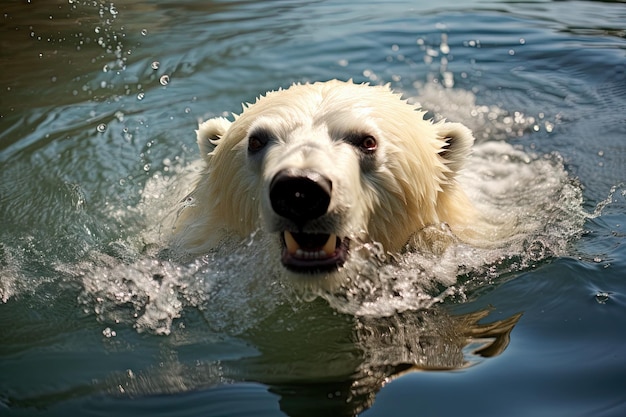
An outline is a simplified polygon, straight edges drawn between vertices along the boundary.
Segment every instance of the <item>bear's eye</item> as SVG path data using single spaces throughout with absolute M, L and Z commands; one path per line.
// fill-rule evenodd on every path
M 267 144 L 269 140 L 270 136 L 267 131 L 262 130 L 260 131 L 256 131 L 249 134 L 248 141 L 248 152 L 255 153 L 263 149 Z
M 373 154 L 377 149 L 378 144 L 376 138 L 370 134 L 366 133 L 354 132 L 356 133 L 350 133 L 343 139 L 348 143 L 357 148 L 364 154 L 369 155 Z
M 370 135 L 365 135 L 367 136 L 362 137 L 360 141 L 359 146 L 362 151 L 366 153 L 373 153 L 377 148 L 377 141 L 374 137 Z

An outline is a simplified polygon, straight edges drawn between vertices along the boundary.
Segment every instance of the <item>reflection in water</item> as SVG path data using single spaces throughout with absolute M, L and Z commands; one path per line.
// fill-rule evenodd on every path
M 187 309 L 184 313 L 186 326 L 176 326 L 169 336 L 141 336 L 132 330 L 112 323 L 101 332 L 101 341 L 84 341 L 90 346 L 103 344 L 104 352 L 97 350 L 86 357 L 81 345 L 66 352 L 62 350 L 51 357 L 44 349 L 32 353 L 44 360 L 55 359 L 57 366 L 79 370 L 83 363 L 101 370 L 100 376 L 65 384 L 52 381 L 27 396 L 13 390 L 0 398 L 2 404 L 14 410 L 52 409 L 73 400 L 86 401 L 87 414 L 108 403 L 126 410 L 130 399 L 137 410 L 154 410 L 155 401 L 186 404 L 190 394 L 197 393 L 202 403 L 218 397 L 222 406 L 254 394 L 257 401 L 265 399 L 268 391 L 277 395 L 281 410 L 290 416 L 354 416 L 372 406 L 378 391 L 387 383 L 406 374 L 423 371 L 448 371 L 470 367 L 489 357 L 497 356 L 507 348 L 511 332 L 522 315 L 517 314 L 496 321 L 488 319 L 489 309 L 453 316 L 440 307 L 402 312 L 388 317 L 358 317 L 338 313 L 321 300 L 309 303 L 280 306 L 256 325 L 236 337 L 229 337 L 222 333 L 213 333 L 205 326 L 197 325 L 204 320 L 200 312 Z M 51 338 L 56 338 L 67 325 L 64 314 L 58 325 L 40 333 L 44 344 Z M 71 290 L 59 303 L 73 308 Z M 101 367 L 90 362 L 102 354 L 108 359 Z M 32 324 L 25 320 L 21 323 L 28 329 Z M 250 407 L 258 407 L 258 402 L 250 402 Z M 248 391 L 257 386 L 253 394 Z M 112 362 L 117 368 L 109 368 Z
M 419 311 L 409 311 L 386 318 L 357 318 L 338 315 L 327 309 L 311 317 L 311 308 L 296 312 L 287 318 L 270 317 L 258 328 L 250 330 L 245 337 L 259 353 L 242 359 L 212 361 L 207 363 L 185 364 L 174 353 L 158 366 L 139 374 L 127 373 L 110 378 L 100 387 L 116 395 L 139 397 L 147 395 L 172 394 L 197 390 L 219 390 L 221 386 L 246 382 L 259 382 L 268 386 L 270 391 L 279 395 L 281 409 L 289 416 L 315 415 L 354 416 L 371 406 L 379 389 L 392 380 L 408 373 L 423 371 L 446 371 L 465 368 L 479 362 L 484 358 L 497 356 L 508 347 L 510 333 L 520 318 L 520 313 L 501 320 L 483 323 L 490 311 L 484 310 L 458 316 L 449 315 L 444 309 L 435 308 Z
M 478 323 L 489 314 L 484 310 L 460 316 L 451 316 L 439 308 L 416 312 L 412 311 L 385 318 L 358 318 L 354 332 L 355 345 L 359 350 L 359 364 L 351 375 L 341 383 L 333 382 L 316 387 L 309 384 L 294 385 L 287 383 L 273 383 L 273 391 L 281 395 L 281 407 L 289 416 L 310 415 L 310 406 L 320 401 L 333 402 L 334 408 L 331 415 L 356 415 L 371 406 L 379 389 L 386 383 L 410 372 L 454 370 L 470 366 L 482 357 L 493 357 L 503 352 L 508 345 L 511 331 L 522 315 L 517 314 L 505 319 L 485 324 Z

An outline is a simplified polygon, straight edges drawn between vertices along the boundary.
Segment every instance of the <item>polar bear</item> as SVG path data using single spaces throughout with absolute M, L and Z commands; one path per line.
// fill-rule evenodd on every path
M 205 163 L 194 189 L 182 202 L 174 227 L 172 245 L 187 252 L 198 254 L 212 250 L 229 236 L 245 237 L 259 230 L 272 238 L 267 250 L 294 276 L 327 276 L 340 270 L 365 242 L 377 242 L 389 253 L 397 253 L 407 249 L 440 250 L 453 241 L 486 242 L 491 234 L 457 180 L 457 176 L 469 155 L 474 139 L 471 132 L 461 124 L 426 120 L 424 111 L 410 104 L 387 86 L 376 86 L 333 80 L 326 82 L 295 84 L 288 88 L 270 92 L 258 98 L 254 104 L 244 104 L 242 113 L 234 116 L 234 121 L 219 117 L 200 123 L 196 140 Z

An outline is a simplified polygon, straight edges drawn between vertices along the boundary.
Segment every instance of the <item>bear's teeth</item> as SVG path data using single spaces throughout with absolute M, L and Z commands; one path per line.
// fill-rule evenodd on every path
M 296 252 L 300 250 L 301 251 L 299 244 L 298 244 L 293 236 L 289 231 L 285 231 L 284 234 L 284 238 L 286 246 L 288 253 L 292 255 L 297 253 Z
M 333 234 L 330 234 L 328 239 L 326 243 L 322 248 L 320 252 L 324 252 L 325 255 L 330 255 L 334 253 L 336 249 L 336 246 L 337 236 Z
M 298 249 L 295 253 L 295 257 L 303 259 L 322 259 L 328 257 L 327 253 L 322 250 L 318 251 L 304 251 L 300 249 Z
M 291 255 L 295 255 L 296 257 L 308 259 L 318 259 L 330 256 L 336 252 L 336 246 L 337 236 L 331 233 L 323 247 L 316 251 L 303 250 L 293 236 L 289 231 L 284 231 L 284 239 L 287 251 Z

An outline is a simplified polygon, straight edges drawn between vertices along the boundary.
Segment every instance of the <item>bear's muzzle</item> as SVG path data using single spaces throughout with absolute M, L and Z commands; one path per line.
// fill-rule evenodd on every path
M 271 205 L 275 213 L 292 221 L 302 227 L 306 222 L 320 217 L 326 214 L 331 201 L 332 183 L 330 179 L 315 171 L 290 168 L 279 171 L 273 178 L 270 184 L 269 193 Z
M 273 211 L 278 215 L 287 219 L 297 226 L 298 231 L 284 230 L 281 234 L 281 242 L 283 249 L 281 260 L 283 265 L 294 272 L 305 273 L 313 273 L 326 272 L 339 268 L 346 261 L 349 243 L 348 239 L 342 239 L 331 233 L 305 233 L 301 231 L 307 223 L 323 216 L 328 212 L 332 196 L 332 183 L 329 178 L 313 170 L 290 168 L 279 171 L 272 179 L 269 189 L 269 198 Z

